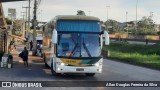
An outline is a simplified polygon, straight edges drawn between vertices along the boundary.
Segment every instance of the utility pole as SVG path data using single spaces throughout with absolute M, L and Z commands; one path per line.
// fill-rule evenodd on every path
M 138 24 L 137 19 L 137 10 L 138 4 L 138 0 L 137 0 L 136 5 L 136 25 L 135 23 L 136 29 L 135 27 L 136 31 L 135 32 L 136 35 L 138 30 L 137 29 L 138 29 L 137 26 L 138 25 L 137 22 Z
M 27 30 L 27 16 L 28 18 L 27 13 L 28 15 L 27 9 L 30 7 L 21 7 L 26 9 L 26 14 L 25 25 L 25 30 Z
M 29 32 L 30 30 L 30 12 L 31 4 L 31 0 L 29 0 L 29 4 L 28 15 L 28 22 Z
M 25 15 L 21 15 L 22 17 L 23 22 L 24 20 Z
M 36 33 L 37 19 L 37 0 L 35 0 L 34 5 L 34 9 L 33 14 L 34 14 L 32 22 L 33 30 L 34 28 L 33 33 L 33 44 L 32 55 L 36 55 L 36 48 L 37 44 L 36 46 L 37 42 L 36 39 L 37 33 Z
M 28 5 L 29 6 L 25 8 L 27 8 L 26 11 L 26 13 L 28 8 L 28 19 L 26 16 L 26 21 L 28 21 L 28 29 L 25 30 L 25 37 L 27 41 L 26 43 L 26 47 L 29 48 L 29 44 L 28 40 L 30 39 L 29 35 L 30 37 L 29 33 L 30 29 L 30 12 L 31 4 L 31 0 L 29 0 Z M 27 25 L 27 22 L 26 23 Z
M 109 10 L 110 6 L 106 6 L 107 10 L 107 22 L 109 18 Z
M 150 16 L 152 19 L 153 15 L 153 12 L 150 12 Z
M 27 22 L 28 15 L 28 11 L 27 11 L 29 7 L 21 7 L 26 9 L 26 20 Z
M 22 19 L 25 20 L 25 16 L 26 12 L 21 12 L 22 15 L 20 15 L 24 18 Z
M 27 12 L 20 12 L 23 14 L 21 15 L 23 18 L 23 20 L 21 28 L 23 33 L 22 32 L 22 37 L 26 38 L 25 37 L 25 29 L 26 27 L 24 29 L 24 24 L 26 26 L 25 23 L 25 13 Z
M 28 21 L 26 20 L 27 19 L 27 12 L 21 12 L 23 14 L 23 16 L 26 16 L 26 19 L 24 19 L 24 17 L 23 17 L 23 20 L 25 24 L 25 30 L 27 30 L 27 25 L 26 25 L 26 21 Z M 26 15 L 25 15 L 26 14 Z
M 127 24 L 128 20 L 128 12 L 126 12 L 126 21 L 127 29 L 126 27 L 127 31 L 127 37 L 129 35 L 128 30 L 128 22 Z
M 88 11 L 89 15 L 90 16 L 91 16 L 91 12 L 93 11 Z
M 24 22 L 25 24 L 24 19 L 25 15 L 22 15 L 23 18 L 21 26 L 22 33 L 22 37 L 25 38 L 25 31 L 24 24 L 25 26 Z

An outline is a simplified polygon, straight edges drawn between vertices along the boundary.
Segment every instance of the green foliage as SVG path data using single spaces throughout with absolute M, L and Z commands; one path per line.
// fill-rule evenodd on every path
M 104 47 L 103 50 L 105 51 L 109 50 L 110 52 L 110 58 L 122 61 L 131 63 L 132 64 L 136 64 L 145 66 L 153 68 L 160 69 L 160 45 L 144 45 L 130 44 L 126 43 L 112 42 L 108 47 Z
M 12 23 L 12 21 L 8 18 L 6 18 L 7 25 L 11 25 Z
M 160 35 L 160 31 L 158 31 L 157 34 Z
M 77 13 L 77 15 L 82 15 L 86 16 L 85 12 L 82 10 L 78 10 Z
M 22 34 L 21 28 L 22 24 L 22 21 L 20 20 L 15 20 L 13 24 L 14 24 L 13 29 L 13 34 L 16 35 L 21 36 Z
M 143 17 L 139 22 L 138 20 L 137 27 L 137 31 L 135 26 L 136 24 L 136 22 L 135 21 L 127 22 L 127 24 L 125 23 L 121 23 L 115 20 L 110 19 L 105 22 L 104 24 L 106 25 L 106 29 L 108 28 L 109 32 L 112 33 L 116 32 L 125 31 L 127 32 L 127 28 L 129 33 L 133 34 L 137 33 L 135 34 L 146 35 L 155 35 L 156 33 L 155 24 L 152 18 L 150 17 Z M 112 28 L 108 27 L 110 26 L 112 26 Z M 122 24 L 124 25 L 119 25 Z
M 134 44 L 130 44 L 119 42 L 112 42 L 109 47 L 106 48 L 113 51 L 118 51 L 124 53 L 137 53 L 145 55 L 148 54 L 146 55 L 151 54 L 155 54 L 160 55 L 160 47 L 159 49 L 160 46 L 158 45 L 153 45 L 155 46 L 151 45 L 142 45 Z
M 148 17 L 144 17 L 141 19 L 142 20 L 138 22 L 138 29 L 137 33 L 139 34 L 148 35 L 146 34 L 152 35 L 156 34 L 156 29 L 155 31 L 154 25 L 155 25 L 153 21 L 150 17 L 146 18 Z
M 117 32 L 121 29 L 118 25 L 119 22 L 115 20 L 110 19 L 104 23 L 106 27 L 106 30 L 108 27 L 109 33 L 112 33 Z M 109 28 L 109 26 L 112 26 L 112 28 Z

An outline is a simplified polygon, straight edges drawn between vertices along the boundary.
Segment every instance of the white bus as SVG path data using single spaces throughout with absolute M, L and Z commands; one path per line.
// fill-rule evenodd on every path
M 44 25 L 43 31 L 43 50 L 42 48 L 43 54 L 43 58 L 46 66 L 49 66 L 53 75 L 56 75 L 68 73 L 83 73 L 87 75 L 88 76 L 93 76 L 97 73 L 101 73 L 102 71 L 103 58 L 101 54 L 103 43 L 103 33 L 105 37 L 105 45 L 109 45 L 109 37 L 107 32 L 101 30 L 101 25 L 100 20 L 96 17 L 87 16 L 75 15 L 58 15 L 60 16 L 56 16 L 53 20 Z

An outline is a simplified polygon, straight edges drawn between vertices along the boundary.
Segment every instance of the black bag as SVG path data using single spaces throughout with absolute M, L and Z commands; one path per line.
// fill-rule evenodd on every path
M 19 57 L 23 58 L 23 53 L 22 51 L 19 55 Z

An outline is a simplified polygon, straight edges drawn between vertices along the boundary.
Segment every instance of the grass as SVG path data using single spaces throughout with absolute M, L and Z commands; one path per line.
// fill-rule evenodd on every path
M 143 45 L 131 44 L 120 42 L 110 42 L 112 43 L 108 46 L 106 46 L 102 49 L 105 51 L 108 51 L 109 49 L 110 54 L 109 58 L 116 60 L 125 62 L 129 63 L 143 66 L 152 68 L 157 69 L 159 69 L 160 71 L 160 45 Z

